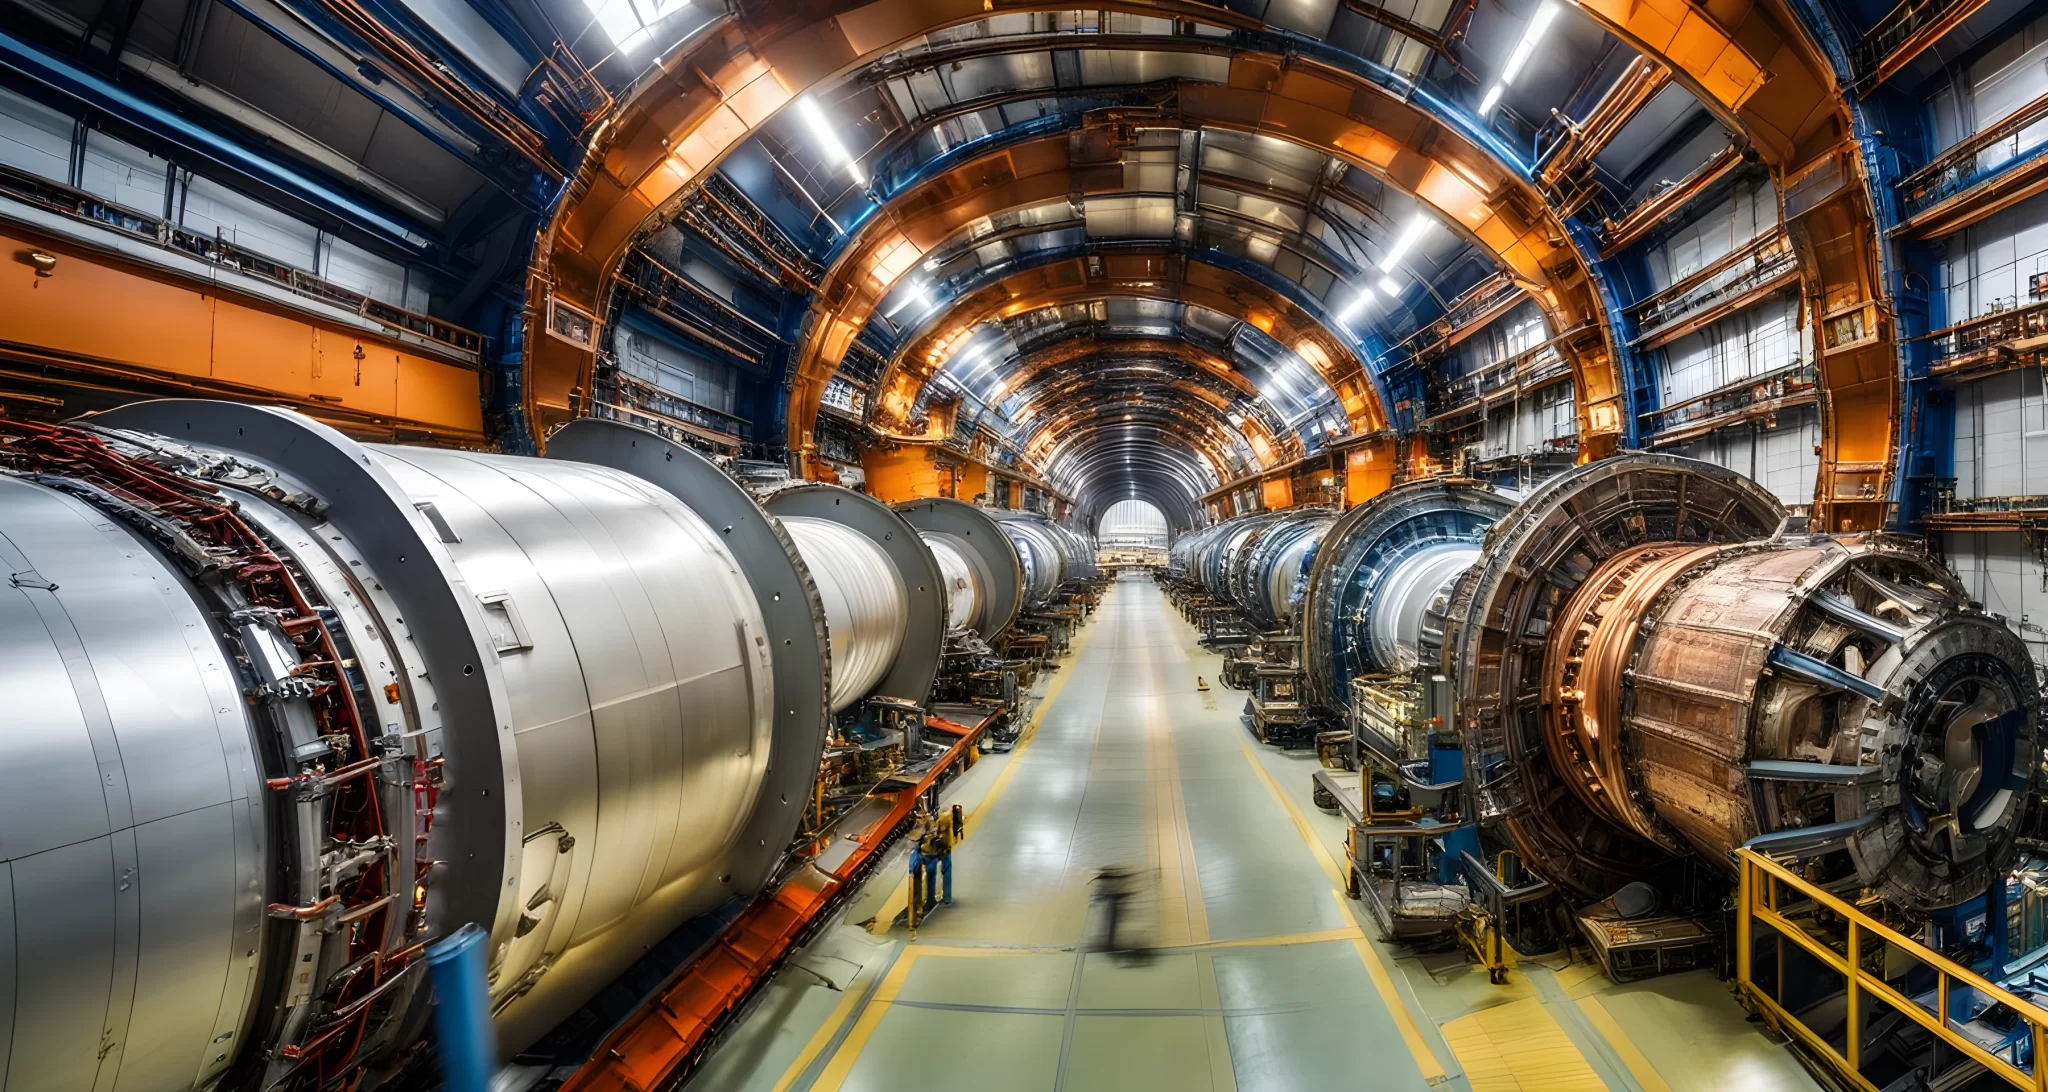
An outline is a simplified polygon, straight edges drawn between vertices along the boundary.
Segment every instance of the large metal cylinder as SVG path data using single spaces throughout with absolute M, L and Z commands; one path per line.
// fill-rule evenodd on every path
M 1024 606 L 1027 589 L 1023 558 L 1000 522 L 985 509 L 950 498 L 925 498 L 896 505 L 895 512 L 919 535 L 940 567 L 947 593 L 947 615 L 985 639 L 994 639 L 1008 629 Z
M 1032 518 L 1011 517 L 998 519 L 999 525 L 1016 550 L 1024 572 L 1026 590 L 1025 601 L 1027 609 L 1036 609 L 1049 604 L 1066 577 L 1067 559 L 1063 545 L 1049 523 Z
M 1481 557 L 1456 583 L 1441 670 L 1454 678 L 1466 771 L 1483 818 L 1548 879 L 1590 901 L 1688 855 L 1723 870 L 1742 845 L 1814 860 L 1829 879 L 1851 880 L 1908 912 L 1943 907 L 1980 895 L 2009 859 L 2024 798 L 2039 760 L 2036 674 L 2022 642 L 2002 621 L 1986 617 L 1915 543 L 1875 536 L 1836 538 L 1783 533 L 1784 509 L 1758 484 L 1717 466 L 1663 456 L 1631 455 L 1586 465 L 1546 483 L 1495 525 Z
M 1239 607 L 1255 627 L 1263 632 L 1284 628 L 1293 620 L 1308 562 L 1335 518 L 1319 508 L 1285 512 L 1262 524 L 1229 560 L 1225 584 L 1226 599 Z
M 592 421 L 563 430 L 555 447 L 615 465 L 361 444 L 290 412 L 216 402 L 139 403 L 94 420 L 127 433 L 14 429 L 1 436 L 0 548 L 13 579 L 0 592 L 0 666 L 16 716 L 0 739 L 0 794 L 10 926 L 0 937 L 18 1005 L 4 1048 L 8 1089 L 85 1088 L 113 1080 L 134 1089 L 267 1086 L 302 1070 L 330 1074 L 388 1065 L 424 1026 L 422 941 L 474 921 L 489 933 L 490 992 L 502 1050 L 517 1051 L 563 1019 L 684 920 L 760 884 L 793 835 L 824 738 L 825 660 L 817 597 L 781 530 L 710 464 L 650 434 Z
M 1484 483 L 1467 479 L 1431 478 L 1401 484 L 1344 512 L 1323 535 L 1308 573 L 1300 612 L 1305 669 L 1314 699 L 1325 709 L 1341 710 L 1350 704 L 1350 681 L 1356 676 L 1414 671 L 1441 658 L 1441 616 L 1456 580 L 1478 559 L 1486 530 L 1512 507 L 1513 497 Z
M 814 517 L 786 516 L 780 520 L 800 550 L 816 586 L 827 617 L 832 666 L 831 707 L 837 713 L 868 695 L 896 662 L 906 626 L 909 600 L 903 579 L 882 549 L 857 531 L 838 523 Z
M 947 590 L 948 627 L 973 630 L 979 626 L 982 615 L 982 590 L 984 582 L 964 546 L 950 536 L 941 534 L 925 534 L 923 538 L 939 567 L 942 580 Z

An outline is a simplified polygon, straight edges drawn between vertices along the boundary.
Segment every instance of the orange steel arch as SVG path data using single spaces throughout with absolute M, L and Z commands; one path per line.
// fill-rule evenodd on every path
M 1217 446 L 1210 461 L 1220 477 L 1230 472 L 1232 461 L 1222 454 L 1232 438 L 1241 438 L 1252 453 L 1254 469 L 1265 469 L 1285 461 L 1260 423 L 1246 415 L 1242 427 L 1226 426 L 1227 417 L 1240 405 L 1218 390 L 1183 377 L 1166 379 L 1145 392 L 1144 400 L 1154 399 L 1156 391 L 1171 391 L 1182 396 L 1179 404 L 1192 407 L 1197 404 L 1211 411 L 1203 425 L 1205 439 Z M 1043 389 L 1035 390 L 1029 407 L 1018 416 L 1018 423 L 1028 426 L 1022 446 L 1028 454 L 1041 437 L 1060 432 L 1075 410 L 1095 401 L 1119 414 L 1145 402 L 1112 401 L 1097 390 L 1093 376 L 1079 369 L 1054 376 Z M 1287 457 L 1297 457 L 1300 445 L 1297 437 L 1290 436 L 1292 450 Z
M 1582 446 L 1589 457 L 1612 452 L 1621 430 L 1620 387 L 1593 286 L 1577 253 L 1534 188 L 1414 106 L 1327 66 L 1299 64 L 1270 54 L 1240 53 L 1233 60 L 1230 86 L 1177 80 L 1177 106 L 1155 111 L 1125 109 L 1100 111 L 1076 140 L 1064 133 L 990 153 L 922 183 L 870 219 L 822 280 L 792 366 L 788 441 L 792 450 L 805 450 L 826 383 L 851 342 L 899 276 L 966 224 L 1004 209 L 1083 195 L 1124 192 L 1115 136 L 1122 124 L 1178 124 L 1262 133 L 1315 149 L 1366 169 L 1434 210 L 1448 227 L 1490 254 L 1536 297 L 1553 329 L 1568 336 L 1562 342 L 1578 386 Z M 1383 407 L 1376 422 L 1353 420 L 1360 432 L 1385 427 Z M 1369 380 L 1364 393 L 1377 398 Z
M 1069 338 L 1018 357 L 995 390 L 991 401 L 1000 403 L 1039 374 L 1055 368 L 1079 369 L 1075 382 L 1085 381 L 1087 364 L 1099 358 L 1144 356 L 1168 358 L 1211 375 L 1250 400 L 1261 396 L 1255 385 L 1224 359 L 1189 342 L 1154 338 L 1102 338 L 1091 335 Z M 1248 414 L 1237 428 L 1260 466 L 1265 468 L 1300 455 L 1300 438 L 1293 433 L 1275 434 L 1260 420 Z M 1226 413 L 1232 408 L 1218 392 L 1207 388 L 1191 387 L 1200 398 Z M 1035 401 L 1020 412 L 1019 423 L 1033 424 L 1039 412 Z M 1045 426 L 1041 423 L 1034 425 L 1033 436 Z
M 878 380 L 870 421 L 883 430 L 906 435 L 919 394 L 948 358 L 953 348 L 980 323 L 1013 317 L 1042 307 L 1117 297 L 1188 303 L 1242 318 L 1300 355 L 1331 386 L 1355 431 L 1370 432 L 1387 427 L 1383 411 L 1359 360 L 1310 315 L 1275 291 L 1242 274 L 1156 251 L 1133 248 L 1055 262 L 1014 273 L 955 300 L 940 319 L 908 340 L 889 361 Z
M 1815 501 L 1815 526 L 1836 531 L 1875 529 L 1885 521 L 1898 440 L 1902 392 L 1892 313 L 1883 285 L 1875 213 L 1845 100 L 1829 63 L 1795 16 L 1776 0 L 1738 0 L 1708 4 L 1646 0 L 1579 0 L 1579 9 L 1634 47 L 1664 64 L 1730 128 L 1747 139 L 1771 172 L 1783 218 L 1798 255 L 1806 320 L 1813 323 L 1823 451 Z
M 594 136 L 593 149 L 542 237 L 529 288 L 529 305 L 540 326 L 529 339 L 525 393 L 530 418 L 542 431 L 569 416 L 573 390 L 588 387 L 595 340 L 576 312 L 602 320 L 603 283 L 635 239 L 721 157 L 798 94 L 918 36 L 997 13 L 1069 10 L 1058 4 L 998 5 L 967 0 L 880 1 L 834 12 L 829 4 L 798 9 L 776 6 L 719 23 L 665 62 Z M 1311 61 L 1244 51 L 1233 56 L 1227 85 L 1182 84 L 1177 114 L 1183 121 L 1275 135 L 1347 159 L 1435 208 L 1444 221 L 1489 249 L 1529 288 L 1559 332 L 1575 332 L 1563 346 L 1578 385 L 1582 456 L 1595 457 L 1612 451 L 1621 433 L 1620 387 L 1612 346 L 1588 274 L 1557 218 L 1537 191 L 1420 109 L 1346 72 Z M 853 313 L 879 296 L 855 282 L 822 303 L 793 376 L 791 441 L 805 443 L 828 361 L 834 363 L 859 327 Z M 1122 2 L 1097 8 L 1254 27 L 1260 24 L 1205 4 Z

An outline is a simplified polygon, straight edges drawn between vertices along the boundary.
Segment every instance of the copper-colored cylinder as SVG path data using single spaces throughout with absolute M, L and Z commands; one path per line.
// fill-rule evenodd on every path
M 1649 610 L 1674 579 L 1717 552 L 1718 547 L 1663 542 L 1621 551 L 1597 568 L 1570 597 L 1550 637 L 1544 665 L 1546 708 L 1544 744 L 1570 790 L 1589 808 L 1610 821 L 1669 848 L 1677 848 L 1654 821 L 1654 809 L 1638 800 L 1630 782 L 1625 753 L 1625 680 Z M 1715 725 L 1716 730 L 1742 733 L 1744 725 Z

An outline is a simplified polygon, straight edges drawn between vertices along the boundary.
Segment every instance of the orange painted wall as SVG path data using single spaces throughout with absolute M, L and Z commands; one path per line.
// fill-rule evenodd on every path
M 480 375 L 473 369 L 431 358 L 360 333 L 153 276 L 87 252 L 0 233 L 0 256 L 35 249 L 59 255 L 53 276 L 39 277 L 22 261 L 0 260 L 0 341 L 21 351 L 44 353 L 115 376 L 125 372 L 143 373 L 159 381 L 194 383 L 205 393 L 281 401 L 345 423 L 429 431 L 453 441 L 482 441 Z M 359 343 L 365 355 L 359 363 L 353 356 Z
M 868 492 L 888 504 L 924 497 L 956 495 L 952 470 L 940 471 L 929 447 L 906 445 L 888 449 L 877 446 L 864 449 L 861 454 Z
M 1344 497 L 1347 506 L 1357 505 L 1387 490 L 1393 484 L 1396 456 L 1391 444 L 1370 442 L 1348 452 L 1346 456 Z
M 1284 477 L 1265 479 L 1261 484 L 1261 497 L 1264 509 L 1273 510 L 1289 507 L 1293 504 L 1293 491 L 1291 479 Z

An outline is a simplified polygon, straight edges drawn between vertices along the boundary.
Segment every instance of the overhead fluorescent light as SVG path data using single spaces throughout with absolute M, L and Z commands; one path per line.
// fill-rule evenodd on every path
M 865 185 L 866 180 L 857 162 L 839 139 L 830 121 L 814 101 L 808 97 L 797 100 L 797 111 L 811 131 L 814 139 L 833 161 L 844 168 L 857 185 Z
M 1393 272 L 1406 255 L 1419 241 L 1430 225 L 1430 220 L 1425 214 L 1418 212 L 1413 216 L 1392 248 L 1387 251 L 1378 264 L 1382 270 L 1389 273 Z
M 1362 312 L 1365 306 L 1374 299 L 1373 290 L 1369 287 L 1361 285 L 1351 301 L 1338 316 L 1339 324 L 1348 324 Z
M 1391 296 L 1397 295 L 1400 289 L 1399 283 L 1391 276 L 1383 276 L 1379 282 L 1380 289 Z
M 1556 0 L 1543 0 L 1529 22 L 1520 41 L 1510 56 L 1499 78 L 1482 100 L 1479 110 L 1481 117 L 1489 114 L 1499 103 L 1507 86 L 1511 85 L 1531 58 L 1540 41 L 1562 10 Z

